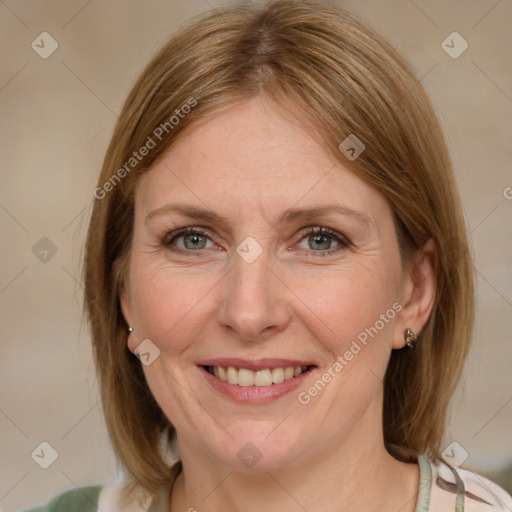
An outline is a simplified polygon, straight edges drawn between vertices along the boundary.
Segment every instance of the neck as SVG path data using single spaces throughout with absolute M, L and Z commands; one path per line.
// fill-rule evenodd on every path
M 343 434 L 343 439 L 334 438 L 322 444 L 323 448 L 304 453 L 299 459 L 284 467 L 267 471 L 239 472 L 216 461 L 185 439 L 179 439 L 183 470 L 174 484 L 171 500 L 171 511 L 196 510 L 203 512 L 223 510 L 243 510 L 249 512 L 265 510 L 269 512 L 289 512 L 303 510 L 310 512 L 353 512 L 363 510 L 370 512 L 414 512 L 418 493 L 419 471 L 417 464 L 399 462 L 386 451 L 382 434 L 376 435 L 376 419 L 381 424 L 379 411 L 370 408 L 367 415 Z

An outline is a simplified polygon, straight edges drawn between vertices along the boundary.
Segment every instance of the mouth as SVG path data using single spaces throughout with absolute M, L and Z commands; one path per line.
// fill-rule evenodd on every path
M 233 366 L 221 366 L 203 365 L 203 368 L 210 374 L 221 381 L 233 385 L 244 387 L 254 386 L 261 387 L 265 387 L 275 385 L 294 379 L 307 372 L 313 369 L 315 365 L 293 366 L 283 366 L 270 368 L 263 368 L 255 371 L 247 368 L 237 368 Z
M 272 401 L 284 396 L 299 387 L 318 367 L 306 361 L 294 361 L 279 359 L 265 359 L 256 361 L 237 359 L 216 359 L 218 360 L 202 361 L 198 366 L 207 381 L 215 391 L 237 402 L 256 404 Z

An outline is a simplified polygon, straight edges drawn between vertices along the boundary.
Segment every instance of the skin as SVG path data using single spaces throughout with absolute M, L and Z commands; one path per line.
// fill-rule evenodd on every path
M 149 338 L 161 353 L 151 365 L 143 367 L 151 392 L 176 429 L 184 470 L 174 485 L 170 510 L 196 510 L 337 511 L 414 511 L 418 489 L 418 464 L 398 462 L 385 451 L 382 427 L 383 379 L 391 351 L 405 346 L 403 330 L 408 327 L 418 334 L 428 319 L 434 301 L 433 248 L 431 241 L 415 254 L 410 265 L 402 266 L 391 207 L 382 194 L 330 157 L 302 126 L 287 119 L 271 101 L 260 96 L 234 106 L 186 132 L 139 181 L 136 188 L 134 233 L 128 275 L 121 292 L 122 313 L 134 330 L 127 343 L 132 353 L 141 341 Z M 196 362 L 212 357 L 289 358 L 312 361 L 317 367 L 298 390 L 266 404 L 240 404 L 220 394 L 206 381 Z M 297 393 L 308 389 L 351 345 L 361 331 L 372 325 L 397 301 L 403 308 L 306 406 L 298 402 Z M 315 218 L 278 224 L 278 216 L 288 208 L 308 208 L 333 203 L 349 207 L 368 218 L 331 213 Z M 225 216 L 227 223 L 185 217 L 165 210 L 146 218 L 148 214 L 174 201 L 190 204 Z M 182 235 L 167 246 L 170 232 L 183 227 L 202 227 L 208 231 L 206 238 L 199 237 L 199 249 Z M 237 246 L 250 235 L 264 250 L 250 265 L 236 253 Z M 307 227 L 327 227 L 351 241 L 346 247 L 330 236 L 317 242 L 302 231 Z M 258 448 L 262 458 L 249 469 L 236 455 L 249 442 Z

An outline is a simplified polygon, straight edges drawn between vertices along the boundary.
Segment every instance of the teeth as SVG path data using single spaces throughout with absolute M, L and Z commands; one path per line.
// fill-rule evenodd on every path
M 254 371 L 244 368 L 237 369 L 233 367 L 223 367 L 218 366 L 208 368 L 209 372 L 222 381 L 227 382 L 233 385 L 237 385 L 245 387 L 250 386 L 269 386 L 273 384 L 278 384 L 286 380 L 290 380 L 301 375 L 308 368 L 307 366 L 270 368 Z
M 294 368 L 292 367 L 287 367 L 284 371 L 284 378 L 285 380 L 289 380 L 293 378 L 294 376 Z
M 272 373 L 270 369 L 262 369 L 264 370 L 259 370 L 255 372 L 254 373 L 254 385 L 259 386 L 268 386 L 272 385 L 273 382 L 272 377 Z
M 241 386 L 252 386 L 254 385 L 254 381 L 255 375 L 253 371 L 246 369 L 242 368 L 238 370 L 238 385 Z
M 284 372 L 283 368 L 274 368 L 272 371 L 272 382 L 278 384 L 276 383 L 280 383 L 284 381 Z
M 219 379 L 223 381 L 227 381 L 227 375 L 225 369 L 221 367 L 216 367 L 218 370 L 218 375 L 216 375 Z
M 239 374 L 239 373 L 236 369 L 232 367 L 228 367 L 227 372 L 227 382 L 230 384 L 234 384 L 232 385 L 238 384 Z

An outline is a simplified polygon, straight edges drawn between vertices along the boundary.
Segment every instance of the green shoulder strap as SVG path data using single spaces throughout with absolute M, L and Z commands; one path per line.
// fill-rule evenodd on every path
M 22 511 L 25 512 L 97 512 L 98 508 L 98 499 L 102 486 L 96 485 L 68 490 L 54 497 L 46 505 Z

